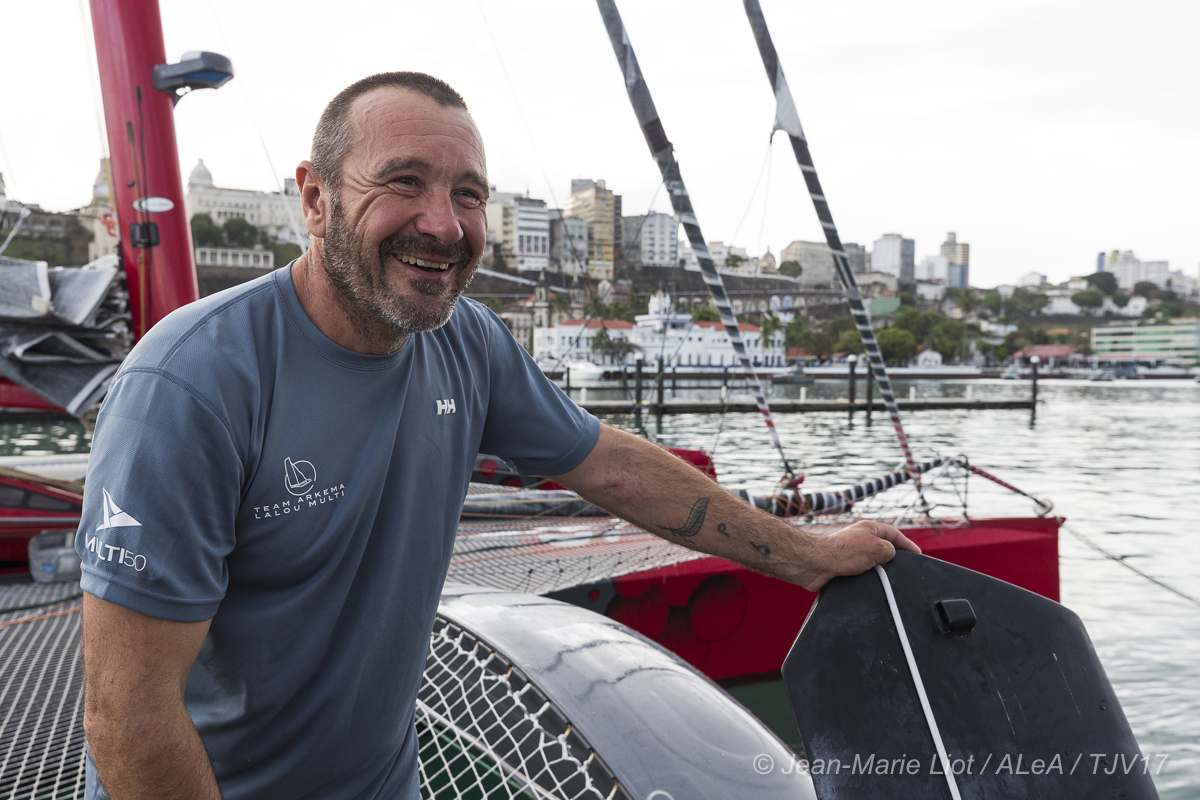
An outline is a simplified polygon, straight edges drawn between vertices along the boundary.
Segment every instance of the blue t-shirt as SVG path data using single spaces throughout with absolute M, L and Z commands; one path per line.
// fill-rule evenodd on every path
M 439 330 L 411 335 L 394 354 L 372 355 L 346 350 L 325 337 L 307 317 L 286 268 L 173 312 L 142 339 L 121 367 L 98 417 L 76 547 L 83 560 L 82 589 L 100 598 L 154 617 L 180 621 L 212 620 L 210 632 L 187 680 L 186 702 L 226 798 L 305 798 L 418 800 L 414 708 L 436 610 L 475 456 L 481 451 L 508 457 L 529 474 L 559 474 L 578 466 L 597 441 L 600 424 L 548 381 L 496 316 L 477 302 L 460 298 L 450 321 Z M 87 798 L 106 796 L 96 780 L 89 780 Z

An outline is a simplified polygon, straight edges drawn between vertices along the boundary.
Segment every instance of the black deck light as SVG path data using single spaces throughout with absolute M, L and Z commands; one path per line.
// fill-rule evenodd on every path
M 153 84 L 155 89 L 171 95 L 175 104 L 185 94 L 196 89 L 210 88 L 215 89 L 225 84 L 235 76 L 230 59 L 217 53 L 204 51 L 192 51 L 184 54 L 179 63 L 155 65 L 153 69 Z

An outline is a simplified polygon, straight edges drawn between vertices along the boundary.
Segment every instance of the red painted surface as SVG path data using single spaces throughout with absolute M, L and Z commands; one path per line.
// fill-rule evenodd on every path
M 618 595 L 608 604 L 607 615 L 631 627 L 683 657 L 713 679 L 778 672 L 816 596 L 811 592 L 713 556 L 668 567 L 619 577 L 612 582 Z M 951 530 L 924 528 L 905 529 L 905 533 L 928 555 L 999 578 L 1057 601 L 1059 597 L 1058 532 L 1061 518 L 972 519 L 967 526 Z
M 3 378 L 0 378 L 0 408 L 15 411 L 41 411 L 67 413 L 65 409 L 49 401 L 28 389 Z
M 45 530 L 72 530 L 78 527 L 81 496 L 52 486 L 0 476 L 0 574 L 15 572 L 27 572 L 28 544 L 30 538 Z
M 134 334 L 137 338 L 168 313 L 199 298 L 177 149 L 171 97 L 152 88 L 152 67 L 167 62 L 157 0 L 90 0 L 111 161 L 122 256 L 130 295 Z M 135 250 L 129 243 L 129 224 L 153 221 L 159 226 L 161 244 L 155 247 Z M 170 211 L 150 212 L 134 210 L 134 200 L 146 196 L 166 198 L 175 205 Z

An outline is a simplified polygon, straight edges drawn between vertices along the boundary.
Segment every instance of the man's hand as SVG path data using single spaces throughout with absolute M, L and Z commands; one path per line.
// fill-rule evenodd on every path
M 86 678 L 84 729 L 103 784 L 113 800 L 220 800 L 220 793 L 205 749 L 184 705 L 186 678 L 208 632 L 209 622 L 185 623 L 153 618 L 84 593 L 83 631 Z
M 811 591 L 817 591 L 834 577 L 856 575 L 891 560 L 894 556 L 897 548 L 920 553 L 919 547 L 894 527 L 874 521 L 861 520 L 828 535 L 812 534 L 815 557 L 801 568 L 792 581 Z
M 860 521 L 831 534 L 819 534 L 797 528 L 738 499 L 685 462 L 645 440 L 608 426 L 602 426 L 599 440 L 587 458 L 571 472 L 553 478 L 591 502 L 663 538 L 689 548 L 726 558 L 815 591 L 837 575 L 855 575 L 893 558 L 896 549 L 921 550 L 896 529 L 878 522 Z

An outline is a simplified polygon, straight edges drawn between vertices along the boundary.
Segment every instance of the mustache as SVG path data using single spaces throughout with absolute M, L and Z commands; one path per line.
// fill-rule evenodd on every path
M 456 264 L 463 265 L 470 263 L 474 254 L 462 239 L 446 245 L 430 234 L 399 232 L 381 241 L 380 252 L 381 261 L 389 254 L 402 253 L 418 257 L 426 256 Z

